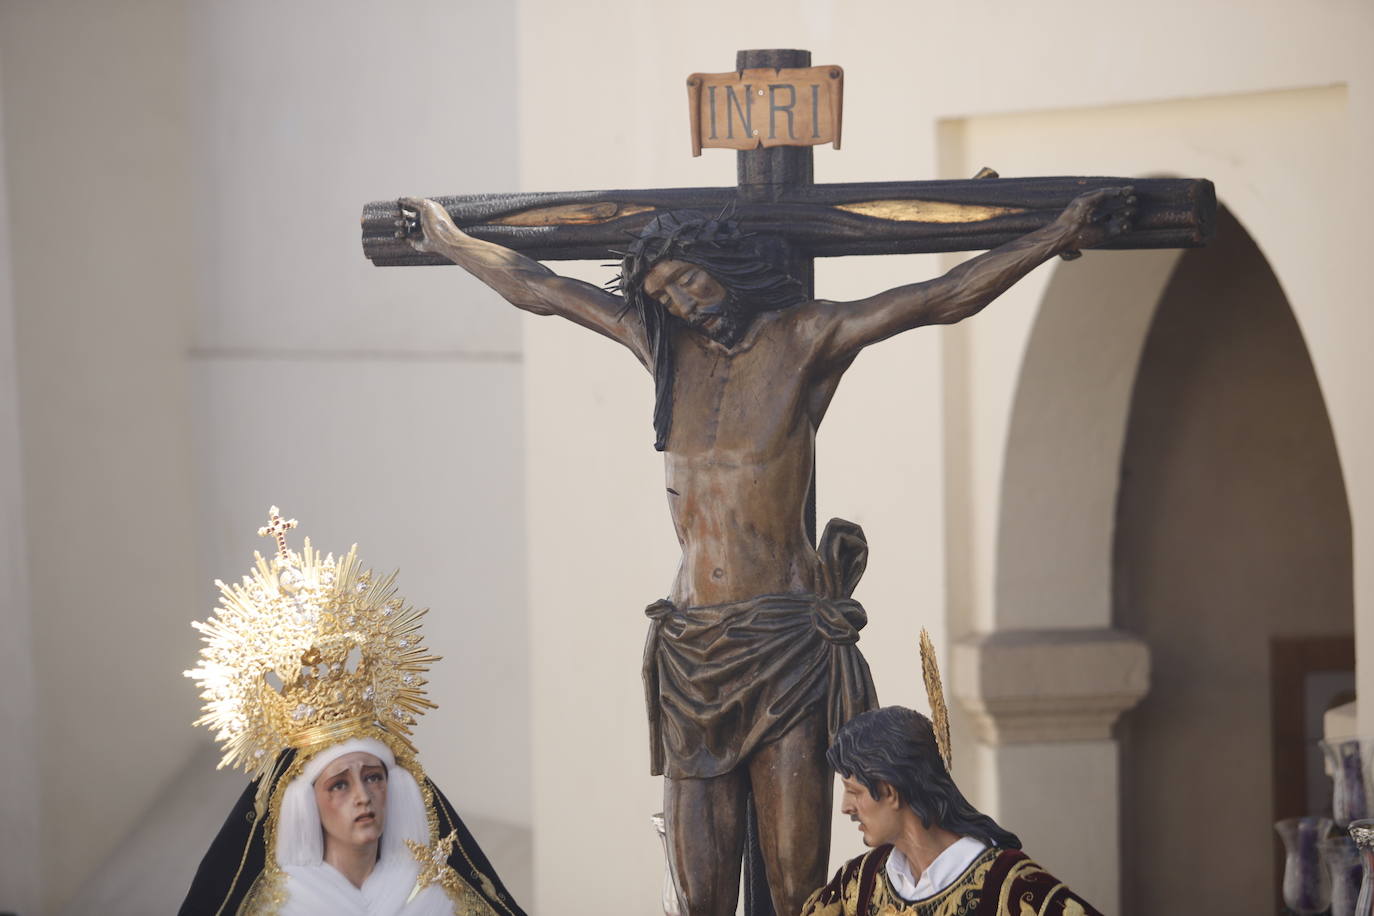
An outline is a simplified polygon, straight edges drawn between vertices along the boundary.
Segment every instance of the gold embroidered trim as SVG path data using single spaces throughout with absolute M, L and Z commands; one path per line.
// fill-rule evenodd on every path
M 1050 903 L 1055 893 L 1062 889 L 1066 889 L 1066 884 L 1061 882 L 1050 889 L 1037 915 L 1038 916 L 1046 916 Z
M 999 916 L 1010 913 L 1009 907 L 1011 888 L 1015 879 L 1023 872 L 1028 875 L 1043 872 L 1041 868 L 1030 859 L 1023 859 L 1012 866 L 1005 877 L 999 897 L 997 912 Z
M 266 807 L 266 798 L 271 789 L 278 764 L 274 763 L 273 770 L 263 776 L 256 794 L 253 812 L 254 820 L 244 847 L 239 865 L 224 898 L 216 911 L 215 916 L 222 916 L 242 875 L 255 832 L 259 829 L 267 830 L 263 817 Z M 253 895 L 255 889 L 251 887 L 237 911 L 239 913 L 249 912 L 245 905 Z
M 245 843 L 240 862 L 229 888 L 224 898 L 216 911 L 215 916 L 221 916 L 241 876 L 246 863 L 247 856 L 252 843 L 253 836 L 258 827 L 259 819 L 256 818 Z
M 477 874 L 487 895 L 510 916 L 515 916 L 504 894 L 499 893 L 491 882 L 474 863 L 460 840 L 457 846 L 472 873 Z M 456 833 L 456 826 L 449 818 L 446 809 L 443 813 L 446 830 Z M 438 806 L 431 804 L 431 810 L 438 810 Z M 432 791 L 428 795 L 432 802 Z M 430 788 L 426 786 L 426 792 Z
M 289 746 L 297 748 L 299 752 L 312 756 L 318 751 L 348 739 L 365 731 L 374 724 L 374 719 L 369 715 L 363 715 L 355 718 L 315 725 L 289 734 Z
M 961 907 L 962 901 L 958 896 L 968 891 L 970 884 L 982 885 L 1001 851 L 995 847 L 988 847 L 966 866 L 959 876 L 945 888 L 929 897 L 916 901 L 907 901 L 898 894 L 887 873 L 885 860 L 877 866 L 885 897 L 890 898 L 894 913 L 912 911 L 933 916 L 961 916 L 964 912 Z

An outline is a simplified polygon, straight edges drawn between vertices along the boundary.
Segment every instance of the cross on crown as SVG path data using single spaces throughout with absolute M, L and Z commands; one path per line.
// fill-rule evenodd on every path
M 260 537 L 274 537 L 277 543 L 278 555 L 283 558 L 288 558 L 288 550 L 285 535 L 286 531 L 296 528 L 298 523 L 295 519 L 286 520 L 281 517 L 279 508 L 274 505 L 269 508 L 269 525 L 259 528 L 258 533 Z

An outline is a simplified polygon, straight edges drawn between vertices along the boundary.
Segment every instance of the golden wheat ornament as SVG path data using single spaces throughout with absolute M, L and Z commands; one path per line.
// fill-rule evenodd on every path
M 355 545 L 339 559 L 317 552 L 306 537 L 300 553 L 287 546 L 286 532 L 297 525 L 273 506 L 259 535 L 274 538 L 277 550 L 270 560 L 255 552 L 255 566 L 236 585 L 217 581 L 221 603 L 208 620 L 191 624 L 204 635 L 199 667 L 185 672 L 200 687 L 204 713 L 194 724 L 210 726 L 225 753 L 219 766 L 236 765 L 255 777 L 265 772 L 281 750 L 292 748 L 307 753 L 354 736 L 379 732 L 393 737 L 413 752 L 409 737 L 417 716 L 436 706 L 425 697 L 425 674 L 438 657 L 427 654 L 419 628 L 426 609 L 411 608 L 396 593 L 394 573 L 378 580 L 360 566 Z
M 950 730 L 947 707 L 942 686 L 938 662 L 933 644 L 926 629 L 922 628 L 920 636 L 920 652 L 922 663 L 922 673 L 931 712 L 931 720 L 939 752 L 947 771 L 952 769 L 952 753 L 950 743 Z

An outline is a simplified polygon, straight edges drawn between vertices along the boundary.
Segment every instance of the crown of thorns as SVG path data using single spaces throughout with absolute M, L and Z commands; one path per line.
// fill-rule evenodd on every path
M 648 270 L 661 261 L 671 259 L 693 261 L 709 252 L 734 252 L 755 234 L 742 231 L 735 215 L 735 208 L 732 203 L 713 218 L 701 212 L 688 210 L 666 212 L 654 218 L 637 233 L 630 233 L 632 240 L 627 249 L 610 251 L 623 259 L 620 263 L 605 266 L 621 268 L 620 272 L 605 285 L 608 290 L 623 294 L 640 284 Z

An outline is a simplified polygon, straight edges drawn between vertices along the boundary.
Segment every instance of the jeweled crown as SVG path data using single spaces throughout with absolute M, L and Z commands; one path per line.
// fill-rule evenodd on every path
M 255 552 L 255 567 L 236 584 L 215 581 L 221 592 L 220 605 L 208 620 L 191 624 L 204 635 L 199 667 L 185 672 L 200 687 L 204 713 L 194 724 L 210 726 L 225 752 L 219 766 L 234 765 L 256 775 L 266 771 L 278 753 L 288 747 L 307 752 L 365 733 L 378 731 L 393 736 L 413 752 L 409 737 L 417 716 L 436 706 L 425 697 L 425 675 L 437 657 L 426 653 L 419 627 L 426 610 L 410 607 L 396 594 L 395 573 L 377 580 L 359 565 L 356 544 L 340 559 L 314 551 L 307 537 L 300 553 L 288 547 L 285 534 L 298 523 L 283 518 L 275 505 L 259 535 L 274 537 L 278 550 L 270 560 Z

